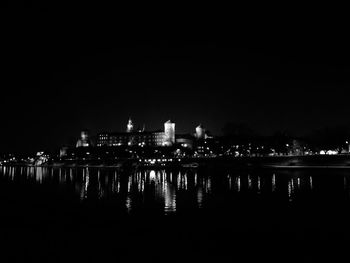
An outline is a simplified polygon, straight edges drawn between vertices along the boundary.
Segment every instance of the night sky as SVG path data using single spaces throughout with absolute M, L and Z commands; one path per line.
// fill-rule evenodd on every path
M 75 142 L 80 130 L 87 128 L 93 135 L 100 131 L 124 131 L 129 115 L 133 119 L 136 126 L 145 124 L 147 130 L 162 129 L 164 122 L 170 119 L 176 122 L 177 133 L 191 133 L 200 122 L 215 135 L 220 135 L 222 127 L 228 122 L 246 122 L 259 133 L 267 135 L 279 130 L 284 130 L 296 135 L 301 135 L 326 125 L 349 124 L 349 90 L 350 55 L 346 32 L 314 23 L 297 27 L 291 26 L 265 27 L 258 24 L 249 25 L 207 24 L 163 26 L 160 22 L 157 27 L 146 26 L 141 23 L 134 25 L 128 20 L 123 23 L 94 16 L 77 19 L 55 15 L 30 12 L 14 13 L 9 12 L 5 20 L 7 25 L 2 33 L 1 121 L 0 151 L 28 152 L 58 147 L 63 144 Z

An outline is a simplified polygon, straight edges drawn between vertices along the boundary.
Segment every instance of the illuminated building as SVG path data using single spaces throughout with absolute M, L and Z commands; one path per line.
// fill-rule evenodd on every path
M 134 130 L 134 126 L 130 118 L 127 125 L 126 132 L 113 132 L 111 133 L 105 132 L 98 134 L 97 139 L 97 147 L 108 146 L 171 146 L 175 144 L 175 123 L 171 122 L 170 120 L 164 123 L 164 131 L 159 130 L 155 131 L 145 131 L 144 126 L 143 129 Z M 192 147 L 192 140 L 183 139 L 186 141 L 178 142 L 184 144 L 187 146 Z
M 167 146 L 172 146 L 175 142 L 175 123 L 171 122 L 171 120 L 168 120 L 168 121 L 164 123 L 164 145 Z
M 109 133 L 105 132 L 98 134 L 97 139 L 97 146 L 101 147 L 102 146 L 164 146 L 164 132 L 160 130 L 156 131 L 145 131 L 145 127 L 136 131 L 134 130 L 134 126 L 131 119 L 129 119 L 127 126 L 126 132 L 115 132 Z
M 67 146 L 63 146 L 60 150 L 60 152 L 59 156 L 62 157 L 67 156 L 67 153 L 69 148 Z
M 176 135 L 176 144 L 179 146 L 186 148 L 192 149 L 193 147 L 193 139 L 194 139 L 192 135 L 188 134 L 183 134 L 181 135 Z
M 126 132 L 130 133 L 133 132 L 133 126 L 134 128 L 133 123 L 131 119 L 131 118 L 129 118 L 127 126 Z
M 108 133 L 108 135 L 105 133 L 98 134 L 97 142 L 97 146 L 132 146 L 136 145 L 137 146 L 162 146 L 163 144 L 164 132 L 160 131 L 155 131 L 151 132 L 147 131 L 141 131 L 139 132 L 132 132 L 128 133 L 122 132 L 118 132 Z M 108 138 L 108 141 L 105 139 Z
M 77 149 L 79 147 L 87 147 L 91 146 L 91 143 L 89 139 L 88 131 L 84 130 L 82 131 L 81 132 L 81 136 L 79 140 L 77 141 L 76 145 Z
M 98 139 L 97 146 L 108 146 L 109 144 L 110 138 L 108 137 L 110 137 L 109 133 L 105 132 L 98 134 Z
M 205 133 L 205 129 L 202 124 L 201 124 L 197 126 L 195 130 L 195 137 L 198 139 L 205 139 L 206 135 Z

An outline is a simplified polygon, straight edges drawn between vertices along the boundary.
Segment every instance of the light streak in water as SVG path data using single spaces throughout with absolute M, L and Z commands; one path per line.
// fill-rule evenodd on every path
M 274 192 L 276 189 L 276 177 L 274 173 L 272 176 L 272 191 Z
M 154 170 L 151 170 L 149 174 L 149 177 L 151 181 L 155 181 L 156 177 L 156 174 Z
M 252 187 L 252 180 L 250 175 L 248 175 L 248 188 L 251 189 Z
M 177 189 L 181 189 L 181 173 L 179 172 L 177 176 Z
M 83 187 L 81 187 L 81 191 L 80 198 L 82 200 L 87 198 L 88 194 L 89 178 L 89 172 L 88 168 L 84 168 L 83 171 Z
M 40 183 L 41 185 L 43 178 L 43 171 L 42 169 L 44 168 L 40 167 L 36 167 L 35 176 L 36 182 Z
M 197 203 L 199 208 L 203 207 L 202 206 L 203 198 L 203 194 L 202 187 L 200 186 L 197 191 Z
M 104 194 L 104 187 L 101 186 L 101 180 L 100 171 L 99 169 L 97 173 L 98 191 L 98 197 L 99 199 L 103 198 Z
M 120 184 L 117 172 L 116 170 L 113 175 L 112 186 L 112 192 L 114 193 L 118 193 L 120 188 Z
M 289 201 L 293 201 L 293 196 L 295 191 L 295 187 L 293 178 L 289 180 L 288 183 L 288 193 Z
M 131 189 L 131 179 L 130 181 L 131 177 L 132 176 L 128 176 L 127 188 L 127 192 L 129 193 Z
M 311 191 L 313 188 L 313 183 L 312 176 L 310 176 L 309 180 L 310 186 Z
M 260 193 L 261 189 L 261 180 L 259 175 L 258 177 L 258 193 Z
M 188 177 L 186 172 L 183 176 L 184 187 L 182 187 L 186 190 L 187 190 L 188 182 Z
M 241 179 L 239 175 L 237 178 L 236 176 L 236 180 L 237 190 L 239 193 L 241 189 Z
M 73 179 L 73 170 L 74 169 L 70 168 L 70 180 L 72 183 Z
M 62 170 L 60 167 L 59 172 L 59 183 L 62 183 Z
M 164 210 L 165 214 L 176 212 L 176 193 L 175 189 L 172 188 L 171 183 L 168 183 L 166 180 L 165 182 L 163 190 L 163 191 L 165 203 Z
M 14 177 L 15 171 L 14 173 L 15 167 L 10 167 L 9 173 L 10 177 L 11 180 L 14 181 Z
M 132 201 L 129 195 L 128 195 L 126 199 L 126 203 L 125 203 L 127 210 L 127 211 L 129 214 L 132 208 Z
M 212 178 L 208 177 L 206 179 L 205 177 L 204 183 L 204 187 L 205 193 L 209 193 L 211 190 L 211 179 Z
M 292 186 L 291 181 L 288 181 L 288 195 L 289 201 L 292 201 Z

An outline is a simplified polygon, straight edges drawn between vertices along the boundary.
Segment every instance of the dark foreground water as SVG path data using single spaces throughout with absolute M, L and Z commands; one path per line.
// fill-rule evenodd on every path
M 154 170 L 124 171 L 108 168 L 66 168 L 0 167 L 0 206 L 1 256 L 12 260 L 44 262 L 121 262 L 159 260 L 163 262 L 201 262 L 206 259 L 215 262 L 291 262 L 348 261 L 350 241 L 350 170 L 321 169 L 295 170 L 253 170 L 247 171 L 212 169 Z

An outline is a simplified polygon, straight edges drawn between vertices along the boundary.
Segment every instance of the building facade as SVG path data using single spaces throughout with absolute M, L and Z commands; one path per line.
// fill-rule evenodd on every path
M 97 147 L 108 146 L 172 146 L 175 142 L 175 123 L 169 122 L 169 121 L 164 124 L 164 131 L 159 130 L 157 131 L 145 131 L 144 129 L 136 131 L 134 131 L 133 126 L 131 119 L 129 119 L 127 126 L 126 132 L 113 132 L 111 133 L 105 132 L 98 134 L 97 139 Z
M 197 126 L 195 130 L 195 135 L 196 139 L 200 139 L 199 140 L 207 138 L 206 137 L 206 133 L 205 133 L 206 131 L 202 124 L 201 124 Z
M 168 120 L 168 121 L 164 123 L 164 145 L 167 146 L 173 146 L 171 145 L 175 144 L 175 123 L 174 123 L 170 120 Z
M 82 132 L 81 130 L 80 139 L 77 141 L 76 145 L 77 149 L 79 147 L 87 147 L 91 146 L 91 142 L 89 138 L 89 135 L 87 130 L 83 130 Z

